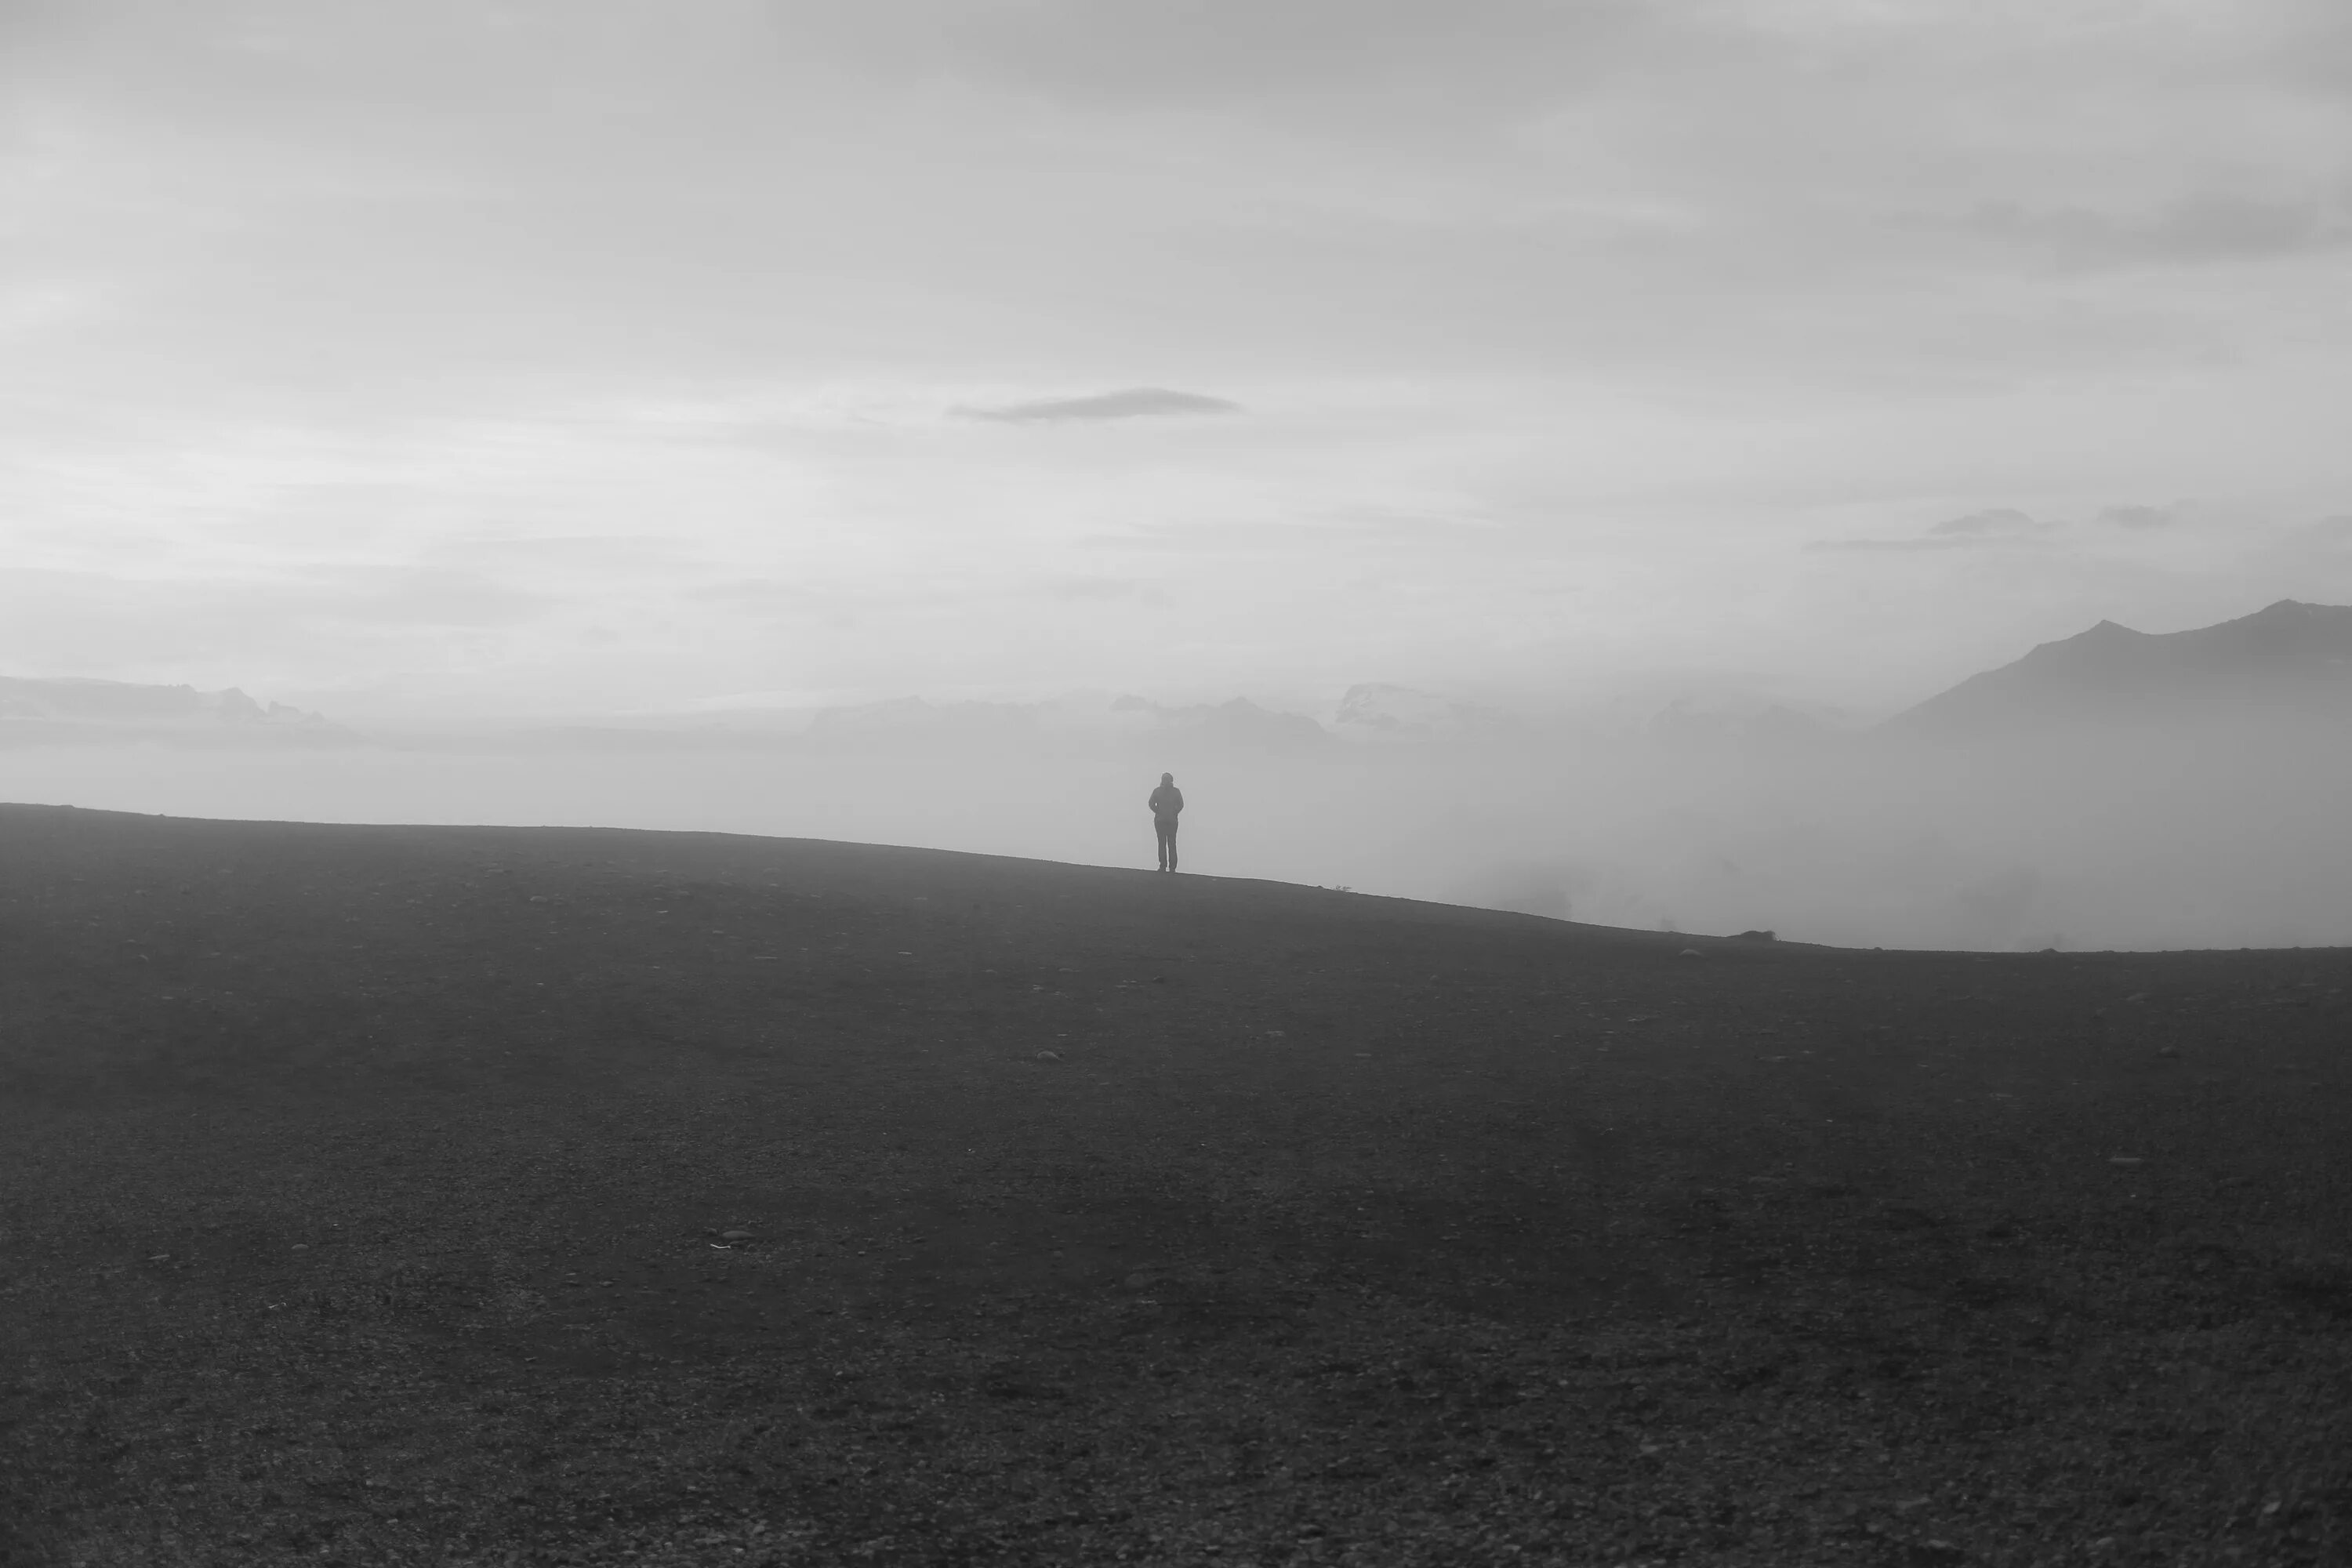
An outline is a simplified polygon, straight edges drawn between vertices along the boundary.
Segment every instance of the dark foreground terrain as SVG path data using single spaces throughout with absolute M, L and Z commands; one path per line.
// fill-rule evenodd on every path
M 355 828 L 196 822 L 0 807 L 0 1560 L 12 1563 L 2316 1563 L 2352 1561 L 2347 952 L 1975 955 L 1860 952 L 1632 933 L 1309 889 L 811 842 L 573 830 Z

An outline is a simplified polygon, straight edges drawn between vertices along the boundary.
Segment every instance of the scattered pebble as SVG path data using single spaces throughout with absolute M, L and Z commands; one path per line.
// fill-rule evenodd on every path
M 2112 1165 L 2121 1167 L 2137 1167 L 2144 1164 L 2144 1158 L 2137 1156 L 2116 1155 L 2110 1157 L 2108 1163 Z
M 1060 1053 L 1050 1049 L 1046 1049 L 1036 1052 L 1036 1060 L 1058 1062 L 1064 1059 Z
M 1680 951 L 1677 956 L 1683 958 L 1701 958 L 1705 956 L 1700 950 L 1686 948 Z
M 2148 1000 L 2148 994 L 2144 992 L 2130 994 L 2124 999 L 2127 1003 L 2142 1003 Z
M 152 1263 L 161 1263 L 170 1261 L 172 1255 L 167 1252 L 150 1256 L 147 1260 Z
M 2177 1047 L 2167 1046 L 2158 1048 L 2156 1054 L 2159 1057 L 2166 1058 L 2179 1058 L 2181 1054 Z
M 754 1238 L 754 1232 L 743 1229 L 729 1229 L 721 1233 L 721 1239 L 729 1241 L 747 1241 Z

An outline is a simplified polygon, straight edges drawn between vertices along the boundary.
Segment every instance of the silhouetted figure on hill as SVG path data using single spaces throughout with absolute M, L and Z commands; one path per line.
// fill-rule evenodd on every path
M 1158 847 L 1160 871 L 1176 872 L 1178 860 L 1177 847 L 1178 820 L 1184 805 L 1182 794 L 1175 785 L 1171 773 L 1163 773 L 1160 786 L 1149 797 L 1148 803 L 1153 814 Z

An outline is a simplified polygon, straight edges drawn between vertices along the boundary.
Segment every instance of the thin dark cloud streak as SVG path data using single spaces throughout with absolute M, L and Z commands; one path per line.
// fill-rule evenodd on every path
M 1916 552 L 1962 550 L 1983 545 L 1987 540 L 1947 536 L 1917 539 L 1876 539 L 1829 540 L 1810 542 L 1803 548 L 1809 553 Z
M 991 407 L 958 406 L 953 413 L 967 419 L 1014 424 L 1125 420 L 1141 417 L 1230 415 L 1242 412 L 1240 405 L 1217 397 L 1162 388 L 1137 388 L 1071 398 L 1037 400 Z
M 1932 526 L 1928 531 L 1933 535 L 1982 537 L 2000 535 L 2020 535 L 2050 531 L 2048 526 L 2037 522 L 2029 515 L 2011 507 L 1984 510 L 1946 520 Z

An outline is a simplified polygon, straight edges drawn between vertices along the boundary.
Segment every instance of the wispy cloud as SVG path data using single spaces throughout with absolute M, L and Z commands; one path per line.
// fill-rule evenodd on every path
M 2054 526 L 2038 523 L 2028 514 L 2012 507 L 1982 510 L 1939 521 L 1927 530 L 1930 535 L 1977 539 L 2002 537 L 2016 537 L 2048 531 Z
M 1140 417 L 1234 414 L 1241 411 L 1240 405 L 1226 399 L 1174 390 L 1147 387 L 1063 399 L 1034 400 L 993 407 L 960 406 L 953 412 L 968 418 L 1010 423 L 1120 420 Z
M 1811 542 L 1805 545 L 1806 552 L 1820 553 L 1848 552 L 1907 552 L 1960 549 L 1972 542 L 1963 538 L 1939 537 L 1906 539 L 1865 538 L 1848 540 L 1826 540 Z
M 1986 203 L 1975 215 L 1974 226 L 1989 236 L 2042 246 L 2068 262 L 2091 266 L 2212 263 L 2298 255 L 2352 247 L 2352 208 L 2333 196 L 2276 199 L 2222 193 L 2195 193 L 2142 213 L 2116 213 L 2082 205 L 2030 208 L 2008 202 Z
M 2013 508 L 1996 508 L 1949 518 L 1930 526 L 1923 536 L 1904 538 L 1864 538 L 1812 542 L 1806 550 L 1818 552 L 1915 552 L 1961 549 L 1988 544 L 2018 542 L 2042 537 L 2060 531 L 2062 524 L 2039 522 L 2027 513 Z
M 1123 578 L 1092 575 L 1067 575 L 1045 583 L 1043 591 L 1055 599 L 1066 602 L 1135 602 L 1163 606 L 1168 601 L 1166 594 L 1156 584 Z

